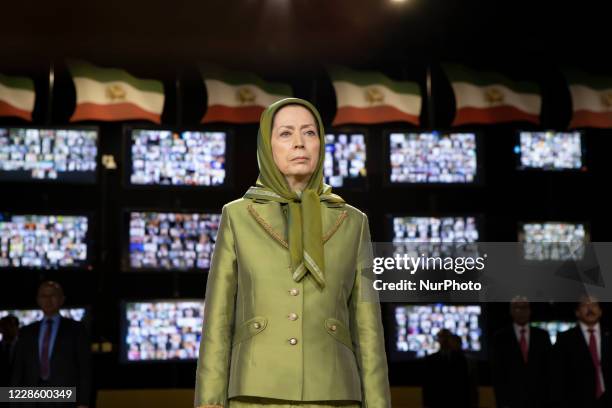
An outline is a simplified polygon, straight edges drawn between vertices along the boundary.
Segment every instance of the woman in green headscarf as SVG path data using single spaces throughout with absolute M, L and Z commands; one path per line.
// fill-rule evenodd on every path
M 367 216 L 331 192 L 331 187 L 323 182 L 323 165 L 325 154 L 325 133 L 319 113 L 309 102 L 296 98 L 286 98 L 271 105 L 262 113 L 258 135 L 257 157 L 260 173 L 256 183 L 243 197 L 224 206 L 206 287 L 203 329 L 196 377 L 195 406 L 202 408 L 245 408 L 262 405 L 276 408 L 345 407 L 387 408 L 391 406 L 384 338 L 378 297 L 371 284 L 372 254 Z

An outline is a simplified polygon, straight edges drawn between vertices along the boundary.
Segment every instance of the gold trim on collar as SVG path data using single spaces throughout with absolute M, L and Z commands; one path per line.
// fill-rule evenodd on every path
M 347 218 L 348 214 L 346 210 L 344 210 L 338 217 L 335 223 L 332 227 L 327 233 L 323 235 L 322 239 L 325 244 L 338 229 L 344 220 L 346 218 Z
M 271 225 L 254 209 L 252 204 L 248 204 L 247 207 L 248 211 L 270 236 L 280 243 L 281 245 L 287 249 L 290 249 L 288 244 L 279 233 L 275 231 Z M 347 210 L 343 210 L 336 220 L 334 224 L 322 237 L 322 242 L 325 243 L 329 240 L 338 229 L 343 222 L 348 216 Z
M 287 249 L 289 249 L 288 243 L 274 230 L 270 224 L 265 221 L 253 207 L 250 203 L 247 207 L 249 212 L 256 220 L 266 231 L 270 235 L 282 245 Z

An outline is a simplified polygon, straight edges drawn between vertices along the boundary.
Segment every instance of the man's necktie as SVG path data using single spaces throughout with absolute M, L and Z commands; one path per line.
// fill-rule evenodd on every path
M 43 337 L 42 347 L 40 359 L 40 376 L 43 380 L 47 380 L 49 377 L 50 368 L 49 363 L 49 351 L 53 320 L 47 318 L 43 323 L 43 330 L 45 330 Z
M 603 393 L 603 392 L 600 374 L 600 362 L 598 353 L 596 340 L 594 332 L 594 329 L 588 329 L 590 334 L 589 339 L 589 348 L 591 356 L 595 370 L 595 378 L 596 384 L 595 382 L 596 388 L 595 395 L 598 400 Z
M 520 333 L 520 339 L 519 341 L 520 347 L 524 362 L 527 363 L 528 359 L 528 347 L 526 338 L 525 333 L 526 333 L 526 329 L 525 328 L 521 328 Z

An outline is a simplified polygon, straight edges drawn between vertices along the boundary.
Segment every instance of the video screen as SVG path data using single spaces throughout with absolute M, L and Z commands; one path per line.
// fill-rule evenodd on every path
M 4 316 L 12 315 L 18 318 L 19 322 L 19 327 L 24 327 L 35 322 L 43 319 L 43 312 L 38 309 L 32 309 L 20 310 L 14 309 L 16 310 L 0 310 L 0 319 L 6 317 Z M 68 308 L 66 309 L 61 309 L 59 313 L 63 317 L 72 319 L 78 321 L 82 321 L 87 313 L 85 308 Z M 2 339 L 2 335 L 0 332 L 0 342 Z
M 477 148 L 476 135 L 472 133 L 449 133 L 426 132 L 422 133 L 389 133 L 390 183 L 475 183 L 477 178 Z
M 525 223 L 521 224 L 519 232 L 519 242 L 523 242 L 524 258 L 526 260 L 543 261 L 548 260 L 556 261 L 575 260 L 582 259 L 584 255 L 584 244 L 589 240 L 585 225 L 581 223 L 549 222 L 537 222 L 535 223 Z
M 438 332 L 442 329 L 447 329 L 452 333 L 460 337 L 462 349 L 467 352 L 479 353 L 483 352 L 483 326 L 481 305 L 454 305 L 437 303 L 439 304 L 424 304 L 396 306 L 394 311 L 395 321 L 394 354 L 402 359 L 423 358 L 440 350 L 440 346 L 436 339 Z
M 45 129 L 8 127 L 0 129 L 0 181 L 14 181 L 18 182 L 39 181 L 78 183 L 87 184 L 96 182 L 96 174 L 98 150 L 98 131 L 94 129 Z
M 129 217 L 129 269 L 136 270 L 201 270 L 210 268 L 210 262 L 222 214 L 188 213 L 160 212 L 130 212 Z
M 125 303 L 122 349 L 122 360 L 127 362 L 148 361 L 184 360 L 195 360 L 198 356 L 203 320 L 204 302 L 191 300 L 168 300 L 166 301 L 135 302 Z
M 393 229 L 392 243 L 415 242 L 438 243 L 441 242 L 477 242 L 479 238 L 479 233 L 477 225 L 476 217 L 466 216 L 429 217 L 417 216 L 408 216 L 404 217 L 392 217 Z
M 576 131 L 572 132 L 564 132 L 542 131 L 538 132 L 522 131 L 519 134 L 520 144 L 515 147 L 515 151 L 519 156 L 519 169 L 567 170 L 576 169 L 582 169 L 584 165 L 583 160 L 582 136 L 580 132 Z
M 0 268 L 42 268 L 46 269 L 65 268 L 83 268 L 88 266 L 88 216 L 64 215 L 19 215 L 0 213 Z
M 577 322 L 557 321 L 537 321 L 535 322 L 531 322 L 530 325 L 547 331 L 550 337 L 551 344 L 555 345 L 557 338 L 558 334 L 566 331 L 575 327 Z
M 324 165 L 324 182 L 334 187 L 357 188 L 365 188 L 367 178 L 366 165 L 366 144 L 365 135 L 361 133 L 335 133 L 333 134 L 326 134 L 326 151 Z
M 215 131 L 184 131 L 180 132 L 168 130 L 134 129 L 131 133 L 131 169 L 130 182 L 135 185 L 186 186 L 219 186 L 225 183 L 226 171 L 227 133 Z
M 432 257 L 478 256 L 478 246 L 468 244 L 479 242 L 479 231 L 476 216 L 453 216 L 439 217 L 417 216 L 397 216 L 391 218 L 392 230 L 391 242 L 393 243 L 394 255 L 418 257 L 424 255 Z

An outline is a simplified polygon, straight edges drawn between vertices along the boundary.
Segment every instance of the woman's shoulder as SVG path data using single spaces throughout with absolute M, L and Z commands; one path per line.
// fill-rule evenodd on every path
M 343 210 L 346 211 L 348 217 L 354 219 L 358 219 L 360 220 L 365 218 L 367 221 L 367 214 L 362 211 L 356 207 L 353 206 L 347 203 L 345 203 L 342 207 Z
M 253 210 L 248 207 L 255 207 L 261 212 L 260 205 L 277 205 L 278 207 L 279 203 L 272 201 L 264 201 L 254 200 L 250 198 L 242 197 L 235 200 L 229 202 L 225 204 L 222 208 L 223 213 L 229 216 L 244 214 Z
M 240 211 L 242 208 L 246 208 L 248 204 L 252 202 L 252 200 L 242 197 L 235 200 L 231 201 L 227 203 L 222 207 L 222 211 L 232 213 L 236 211 Z

